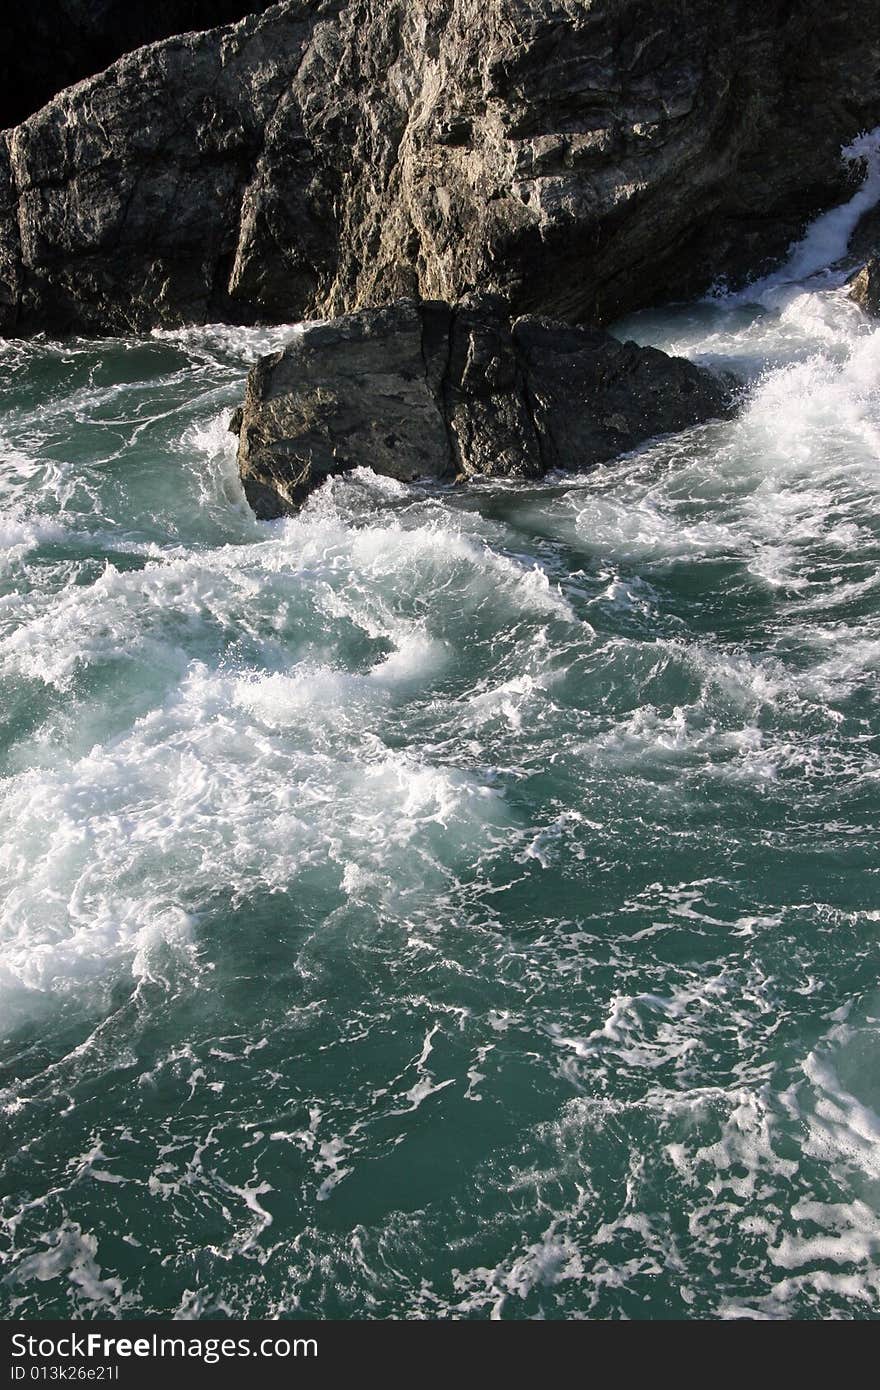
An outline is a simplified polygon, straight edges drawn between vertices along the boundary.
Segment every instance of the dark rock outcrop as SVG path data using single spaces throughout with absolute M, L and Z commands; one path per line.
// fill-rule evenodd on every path
M 268 8 L 274 0 L 41 0 L 29 5 L 6 3 L 0 16 L 0 130 L 20 123 L 65 87 L 103 70 L 125 53 L 168 36 L 216 27 Z
M 504 292 L 518 312 L 546 313 L 577 322 L 600 322 L 651 300 L 692 295 L 718 276 L 758 272 L 765 257 L 781 254 L 809 216 L 847 192 L 839 147 L 858 132 L 880 122 L 880 37 L 875 0 L 730 0 L 667 0 L 402 0 L 291 0 L 235 26 L 153 44 L 62 94 L 0 141 L 0 331 L 127 330 L 210 318 L 288 320 L 332 315 L 412 294 L 455 301 L 474 289 Z
M 261 359 L 249 374 L 240 428 L 239 464 L 246 495 L 259 517 L 293 510 L 330 474 L 363 465 L 407 482 L 418 477 L 443 477 L 450 471 L 449 441 L 440 399 L 447 354 L 449 316 L 440 307 L 406 302 L 304 327 L 286 349 Z
M 547 469 L 584 469 L 602 463 L 656 435 L 671 432 L 729 411 L 732 385 L 685 360 L 617 340 L 599 329 L 574 328 L 545 319 L 524 317 L 512 323 L 505 305 L 494 296 L 480 296 L 457 305 L 409 300 L 302 327 L 284 350 L 262 359 L 249 374 L 244 405 L 232 421 L 240 437 L 239 464 L 246 495 L 257 514 L 264 518 L 295 510 L 327 476 L 363 465 L 400 480 L 480 475 L 539 478 Z
M 850 296 L 866 313 L 875 316 L 880 316 L 880 256 L 874 255 L 869 259 L 865 265 L 851 281 Z

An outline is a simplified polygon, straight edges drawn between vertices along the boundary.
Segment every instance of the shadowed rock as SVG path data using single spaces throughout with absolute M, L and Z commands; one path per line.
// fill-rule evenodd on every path
M 261 359 L 249 374 L 240 430 L 240 467 L 247 497 L 260 517 L 295 509 L 329 474 L 369 465 L 380 473 L 406 481 L 419 477 L 442 477 L 450 471 L 450 453 L 444 418 L 437 402 L 445 366 L 449 316 L 444 305 L 425 309 L 410 302 L 305 326 L 284 350 Z
M 257 515 L 266 518 L 295 510 L 327 476 L 362 466 L 401 480 L 483 476 L 539 477 L 548 469 L 581 469 L 596 466 L 656 435 L 679 430 L 730 410 L 731 384 L 684 360 L 618 340 L 603 332 L 524 317 L 512 324 L 503 300 L 483 295 L 456 305 L 408 300 L 301 328 L 285 349 L 262 359 L 249 374 L 244 405 L 231 424 L 239 435 L 239 466 L 246 494 Z

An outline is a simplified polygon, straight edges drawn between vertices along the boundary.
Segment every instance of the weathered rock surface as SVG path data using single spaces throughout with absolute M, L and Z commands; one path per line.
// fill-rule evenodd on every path
M 850 296 L 865 312 L 875 316 L 880 316 L 880 256 L 874 255 L 868 261 L 858 274 L 851 280 Z
M 402 480 L 445 476 L 450 470 L 449 440 L 439 399 L 447 355 L 449 316 L 441 306 L 423 306 L 407 302 L 304 327 L 285 350 L 261 359 L 249 374 L 240 430 L 239 462 L 246 495 L 259 516 L 276 515 L 283 510 L 294 510 L 328 475 L 361 465 Z
M 456 301 L 474 289 L 504 292 L 518 312 L 547 313 L 577 322 L 599 322 L 657 298 L 690 296 L 720 274 L 757 273 L 765 256 L 781 254 L 809 215 L 846 193 L 839 148 L 860 130 L 880 123 L 880 36 L 875 0 L 730 0 L 667 0 L 369 0 L 291 0 L 235 26 L 153 44 L 63 93 L 0 141 L 0 331 L 123 330 L 216 318 L 281 321 L 332 315 L 411 294 Z
M 29 5 L 6 3 L 0 16 L 0 129 L 16 125 L 49 101 L 59 90 L 102 70 L 128 51 L 171 35 L 217 27 L 270 7 L 272 0 L 41 0 L 39 0 Z
M 240 437 L 239 464 L 246 495 L 259 517 L 294 511 L 327 476 L 363 465 L 400 480 L 482 475 L 538 478 L 548 469 L 587 469 L 630 449 L 652 436 L 675 431 L 730 410 L 731 385 L 689 362 L 618 340 L 598 329 L 571 327 L 540 318 L 523 317 L 512 323 L 506 305 L 495 296 L 479 296 L 457 305 L 410 300 L 302 327 L 285 349 L 261 360 L 249 375 L 244 406 L 232 422 Z

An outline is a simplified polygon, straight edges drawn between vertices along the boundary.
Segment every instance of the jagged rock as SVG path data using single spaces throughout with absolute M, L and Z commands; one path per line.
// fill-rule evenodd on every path
M 567 326 L 544 319 L 522 318 L 514 326 L 513 335 L 526 383 L 533 421 L 540 442 L 542 462 L 547 469 L 589 468 L 633 449 L 648 437 L 678 432 L 708 417 L 724 414 L 733 386 L 732 377 L 722 380 L 685 359 L 670 356 L 657 349 L 619 341 L 600 330 Z
M 400 480 L 482 475 L 537 478 L 549 468 L 583 469 L 605 461 L 655 435 L 681 429 L 730 409 L 731 384 L 686 361 L 615 339 L 604 332 L 525 317 L 512 324 L 507 307 L 495 296 L 474 296 L 454 308 L 444 303 L 408 300 L 301 327 L 285 349 L 262 359 L 249 374 L 244 405 L 231 422 L 240 432 L 239 465 L 245 492 L 257 515 L 264 518 L 294 511 L 327 476 L 363 465 Z
M 438 398 L 448 337 L 449 315 L 444 306 L 420 306 L 410 301 L 321 323 L 306 325 L 286 349 L 261 359 L 249 374 L 241 423 L 239 462 L 246 495 L 260 517 L 294 509 L 329 474 L 364 465 L 401 480 L 444 476 L 450 468 L 449 442 Z
M 756 273 L 767 256 L 782 253 L 810 215 L 847 192 L 839 147 L 860 130 L 880 123 L 880 33 L 873 0 L 828 5 L 827 0 L 670 0 L 660 8 L 643 0 L 291 0 L 233 27 L 157 42 L 63 93 L 0 141 L 0 330 L 125 330 L 209 319 L 290 321 L 332 315 L 411 294 L 454 301 L 477 288 L 506 294 L 518 312 L 547 313 L 577 322 L 600 322 L 657 298 L 690 296 L 721 274 Z
M 538 477 L 544 471 L 539 440 L 529 405 L 527 385 L 511 327 L 509 306 L 496 295 L 468 296 L 453 311 L 443 306 L 449 320 L 447 357 L 442 374 L 442 395 L 440 406 L 448 427 L 452 464 L 457 474 L 467 476 Z
M 865 312 L 874 316 L 880 316 L 880 257 L 875 255 L 871 257 L 862 269 L 851 281 L 850 296 Z

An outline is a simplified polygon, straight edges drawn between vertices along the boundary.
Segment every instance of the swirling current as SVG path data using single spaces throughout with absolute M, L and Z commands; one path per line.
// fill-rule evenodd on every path
M 699 1318 L 876 1317 L 880 1311 L 880 687 L 880 333 L 831 274 L 636 318 L 619 331 L 737 372 L 747 381 L 736 417 L 660 442 L 589 476 L 559 475 L 538 486 L 406 487 L 361 471 L 329 482 L 295 519 L 257 523 L 241 496 L 227 422 L 249 364 L 291 332 L 210 327 L 129 340 L 3 344 L 0 638 L 0 1034 L 0 1305 L 6 1317 Z

